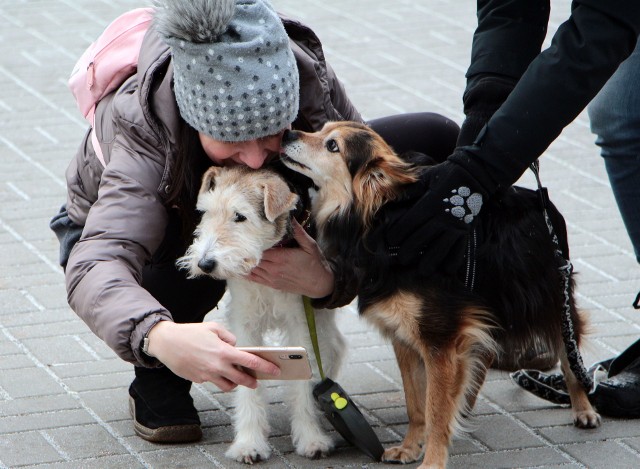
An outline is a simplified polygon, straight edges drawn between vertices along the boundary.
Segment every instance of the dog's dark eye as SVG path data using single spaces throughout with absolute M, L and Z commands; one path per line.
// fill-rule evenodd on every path
M 235 213 L 234 222 L 242 222 L 246 221 L 246 217 L 243 215 L 237 212 Z
M 339 148 L 337 142 L 333 139 L 331 139 L 327 141 L 325 145 L 328 151 L 334 153 L 335 153 L 339 152 Z

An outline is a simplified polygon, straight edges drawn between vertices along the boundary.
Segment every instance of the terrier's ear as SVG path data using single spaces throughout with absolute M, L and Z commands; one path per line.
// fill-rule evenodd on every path
M 266 218 L 271 222 L 275 221 L 280 215 L 289 212 L 295 208 L 299 197 L 295 194 L 291 192 L 287 184 L 282 180 L 278 178 L 273 178 L 263 183 L 264 192 L 264 205 Z
M 207 170 L 203 176 L 201 185 L 199 193 L 200 194 L 207 192 L 213 189 L 215 185 L 215 177 L 220 173 L 221 169 L 220 167 L 212 166 Z

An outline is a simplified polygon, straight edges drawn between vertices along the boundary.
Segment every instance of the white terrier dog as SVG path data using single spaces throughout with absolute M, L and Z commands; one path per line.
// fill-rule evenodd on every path
M 195 232 L 195 238 L 184 257 L 178 260 L 179 266 L 188 270 L 191 276 L 209 275 L 217 279 L 226 279 L 230 295 L 228 318 L 230 330 L 237 336 L 237 346 L 263 345 L 265 332 L 277 330 L 281 333 L 284 345 L 301 345 L 311 352 L 312 347 L 301 295 L 280 291 L 249 281 L 244 278 L 260 262 L 263 251 L 274 246 L 291 233 L 291 213 L 296 207 L 298 199 L 281 176 L 270 170 L 252 170 L 243 166 L 231 167 L 212 167 L 204 174 L 196 208 L 202 212 L 202 219 Z M 272 450 L 267 441 L 269 430 L 262 385 L 255 390 L 240 386 L 235 392 L 234 441 L 226 453 L 227 457 L 249 464 L 269 458 Z M 323 430 L 319 420 L 320 414 L 312 394 L 313 381 L 291 381 L 291 431 L 293 443 L 298 454 L 314 459 L 326 455 L 333 447 L 333 441 Z M 316 323 L 319 345 L 325 372 L 330 377 L 336 377 L 345 349 L 345 339 L 336 326 L 334 310 L 316 310 Z M 310 353 L 312 368 L 317 375 L 317 364 L 314 354 Z

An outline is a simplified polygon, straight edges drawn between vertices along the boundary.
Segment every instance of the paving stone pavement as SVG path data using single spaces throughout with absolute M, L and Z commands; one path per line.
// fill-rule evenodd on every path
M 62 271 L 56 264 L 58 245 L 47 224 L 65 198 L 64 173 L 86 126 L 65 85 L 75 59 L 111 19 L 142 2 L 121 0 L 0 0 L 0 467 L 105 468 L 240 467 L 223 456 L 232 436 L 230 396 L 209 385 L 195 385 L 193 394 L 204 423 L 204 438 L 199 444 L 156 446 L 135 437 L 127 409 L 127 387 L 133 375 L 131 367 L 119 360 L 67 307 Z M 351 97 L 367 119 L 402 112 L 432 110 L 462 122 L 461 98 L 475 19 L 473 3 L 468 0 L 395 1 L 365 0 L 325 0 L 321 2 L 273 0 L 277 9 L 307 21 L 323 39 L 326 55 L 349 90 Z M 542 160 L 542 175 L 554 201 L 566 215 L 574 264 L 578 273 L 577 297 L 581 306 L 590 312 L 593 331 L 583 356 L 588 364 L 620 352 L 640 335 L 640 315 L 629 306 L 640 286 L 640 272 L 615 205 L 599 154 L 584 113 L 553 143 Z M 570 412 L 521 392 L 503 372 L 492 371 L 481 393 L 476 411 L 474 431 L 453 441 L 449 468 L 545 467 L 640 468 L 640 422 L 606 418 L 598 430 L 581 431 L 571 426 Z M 390 345 L 355 315 L 346 313 L 339 319 L 351 347 L 340 383 L 352 395 L 386 446 L 399 442 L 405 431 L 407 421 L 400 378 Z M 292 453 L 285 395 L 277 385 L 270 385 L 273 457 L 261 466 L 296 468 L 383 467 L 348 446 L 334 433 L 339 449 L 329 457 L 318 461 L 308 461 Z M 569 15 L 569 0 L 553 1 L 551 31 Z M 223 313 L 214 310 L 209 317 L 221 321 Z M 527 174 L 521 183 L 531 186 L 532 178 Z

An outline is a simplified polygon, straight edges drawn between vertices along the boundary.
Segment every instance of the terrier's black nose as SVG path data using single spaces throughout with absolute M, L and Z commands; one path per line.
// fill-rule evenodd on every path
M 290 130 L 286 129 L 284 133 L 282 138 L 282 142 L 283 144 L 290 143 L 298 139 L 298 133 L 295 131 Z
M 217 262 L 213 259 L 202 258 L 198 263 L 198 266 L 204 273 L 209 274 L 215 269 Z

